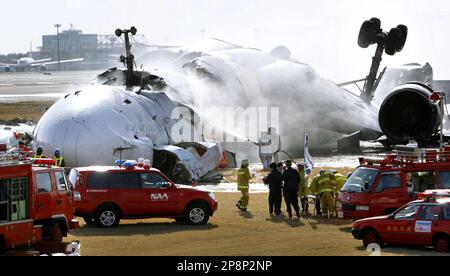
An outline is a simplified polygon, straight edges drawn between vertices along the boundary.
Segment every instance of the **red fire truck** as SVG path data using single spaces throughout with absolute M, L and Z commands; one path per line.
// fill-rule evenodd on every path
M 78 223 L 73 217 L 73 197 L 68 180 L 63 169 L 52 167 L 54 160 L 46 159 L 31 161 L 19 161 L 19 156 L 3 155 L 0 159 L 0 252 L 19 247 L 33 245 L 42 240 L 61 242 L 64 236 L 67 236 L 68 231 L 76 227 Z
M 337 209 L 339 218 L 343 218 L 356 220 L 364 218 L 383 215 L 387 215 L 392 213 L 409 202 L 414 200 L 422 193 L 428 190 L 450 189 L 450 149 L 448 146 L 442 151 L 434 149 L 420 149 L 413 147 L 398 147 L 394 153 L 386 155 L 381 158 L 360 158 L 360 166 L 353 173 L 341 191 L 338 200 Z

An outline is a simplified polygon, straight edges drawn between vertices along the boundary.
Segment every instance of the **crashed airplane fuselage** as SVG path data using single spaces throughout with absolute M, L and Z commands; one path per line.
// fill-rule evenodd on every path
M 206 141 L 224 141 L 216 136 L 204 132 L 205 122 L 209 122 L 217 129 L 223 128 L 224 134 L 229 130 L 221 120 L 217 121 L 218 113 L 204 112 L 203 108 L 220 107 L 238 107 L 244 110 L 251 107 L 278 108 L 280 116 L 274 120 L 278 125 L 283 142 L 283 149 L 288 151 L 301 148 L 303 132 L 312 132 L 317 147 L 334 141 L 323 133 L 348 134 L 358 131 L 363 131 L 378 135 L 382 134 L 378 119 L 380 105 L 366 103 L 356 95 L 317 75 L 310 66 L 290 59 L 290 51 L 282 47 L 270 54 L 256 49 L 246 48 L 218 40 L 207 40 L 199 44 L 185 48 L 153 51 L 137 59 L 137 64 L 143 64 L 146 69 L 136 75 L 136 86 L 131 88 L 125 86 L 126 70 L 111 70 L 99 76 L 99 82 L 86 89 L 69 94 L 54 105 L 41 119 L 34 132 L 34 145 L 44 146 L 47 155 L 57 148 L 61 150 L 68 166 L 109 165 L 117 159 L 131 159 L 146 158 L 152 160 L 154 164 L 171 164 L 168 174 L 184 171 L 184 181 L 190 181 L 189 176 L 197 180 L 216 167 L 220 160 L 224 149 L 215 144 L 201 144 Z M 232 137 L 240 137 L 240 142 L 256 139 L 258 134 L 272 125 L 256 124 L 252 129 L 232 129 Z M 387 82 L 382 89 L 392 91 L 395 85 Z M 179 133 L 186 131 L 186 127 L 192 130 L 187 137 Z M 188 142 L 194 142 L 193 147 L 179 146 Z M 250 149 L 250 143 L 246 143 L 245 150 Z M 405 76 L 412 69 L 405 68 Z M 185 130 L 177 129 L 181 124 Z M 414 66 L 419 72 L 420 66 Z

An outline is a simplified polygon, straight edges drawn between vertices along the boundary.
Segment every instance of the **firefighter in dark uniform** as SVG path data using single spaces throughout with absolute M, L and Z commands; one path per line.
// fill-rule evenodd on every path
M 269 186 L 270 193 L 269 196 L 269 210 L 271 217 L 275 213 L 276 217 L 282 214 L 281 208 L 282 200 L 282 188 L 283 184 L 282 173 L 278 171 L 277 163 L 273 163 L 269 166 L 272 170 L 266 178 L 264 178 L 264 183 Z
M 287 161 L 286 164 L 287 170 L 283 173 L 283 177 L 284 187 L 283 185 L 285 201 L 287 206 L 287 211 L 291 219 L 292 217 L 292 208 L 294 208 L 297 217 L 300 218 L 300 209 L 298 199 L 299 184 L 301 180 L 298 171 L 292 168 L 292 161 Z
M 43 148 L 39 146 L 36 151 L 36 155 L 33 156 L 33 158 L 38 159 L 42 159 L 47 157 L 43 155 Z
M 58 167 L 65 167 L 65 162 L 63 157 L 62 157 L 59 149 L 56 149 L 54 153 L 54 157 L 53 158 L 55 161 L 55 166 Z

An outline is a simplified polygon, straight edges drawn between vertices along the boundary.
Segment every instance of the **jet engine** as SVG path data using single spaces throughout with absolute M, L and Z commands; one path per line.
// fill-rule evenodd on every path
M 441 108 L 436 104 L 430 101 L 430 97 L 434 91 L 431 88 L 423 84 L 417 83 L 409 83 L 398 87 L 386 98 L 381 106 L 379 116 L 379 121 L 381 129 L 390 140 L 400 143 L 407 143 L 412 138 L 420 144 L 427 142 L 437 133 L 441 123 Z

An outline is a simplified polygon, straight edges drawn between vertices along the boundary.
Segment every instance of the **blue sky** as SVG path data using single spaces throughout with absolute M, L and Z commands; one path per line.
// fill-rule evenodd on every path
M 319 73 L 336 81 L 364 77 L 367 73 L 374 50 L 359 49 L 356 43 L 356 38 L 362 21 L 374 16 L 380 17 L 384 28 L 389 29 L 401 23 L 410 26 L 410 37 L 403 52 L 394 57 L 385 57 L 385 64 L 398 64 L 414 62 L 430 62 L 434 67 L 437 78 L 450 78 L 450 54 L 448 49 L 450 22 L 450 2 L 445 0 L 397 0 L 393 1 L 385 0 L 371 1 L 365 0 L 209 0 L 20 0 L 1 2 L 3 28 L 0 29 L 2 40 L 0 44 L 0 53 L 23 52 L 28 51 L 30 40 L 35 47 L 41 45 L 41 35 L 55 32 L 54 23 L 61 23 L 64 28 L 69 28 L 71 24 L 87 33 L 112 33 L 116 27 L 128 27 L 133 25 L 153 43 L 163 43 L 167 40 L 171 44 L 182 44 L 202 39 L 201 29 L 206 29 L 206 37 L 216 37 L 236 43 L 268 50 L 282 44 L 287 45 L 298 59 L 311 64 Z

